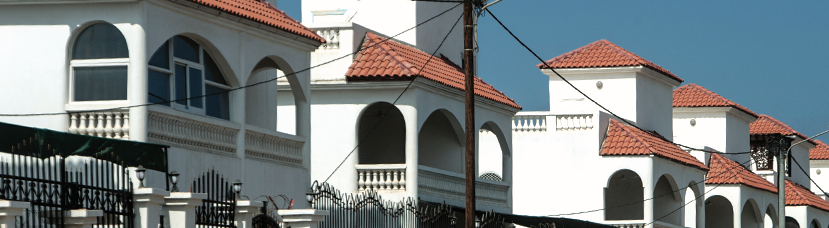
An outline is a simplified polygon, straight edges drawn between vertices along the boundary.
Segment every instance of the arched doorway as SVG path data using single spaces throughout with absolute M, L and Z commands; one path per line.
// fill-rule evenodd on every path
M 729 228 L 734 226 L 734 220 L 733 207 L 731 203 L 728 199 L 724 197 L 719 195 L 715 195 L 708 198 L 705 202 L 705 227 Z
M 677 187 L 673 179 L 670 175 L 666 174 L 660 177 L 654 187 L 653 194 L 654 197 L 653 208 L 654 219 L 659 219 L 659 221 L 676 225 L 681 225 L 682 219 L 681 213 L 674 210 L 682 207 L 683 203 Z
M 640 177 L 637 173 L 626 169 L 617 171 L 609 178 L 607 186 L 604 190 L 605 212 L 605 220 L 639 220 L 644 219 L 644 188 Z
M 786 228 L 800 228 L 800 226 L 796 219 L 792 218 L 793 217 L 786 216 L 785 219 Z
M 700 199 L 700 190 L 701 184 L 694 181 L 691 181 L 688 186 L 685 190 L 685 194 L 684 201 L 686 206 L 684 207 L 685 227 L 698 227 L 698 225 L 702 225 L 702 218 L 698 217 L 705 212 L 701 211 L 703 210 L 704 201 Z
M 764 214 L 764 228 L 777 228 L 778 226 L 776 218 L 777 218 L 775 206 L 774 204 L 769 204 Z
M 810 228 L 821 228 L 819 221 L 817 219 L 813 219 L 811 223 L 810 224 Z
M 478 135 L 478 142 L 477 146 L 478 150 L 478 162 L 479 172 L 478 174 L 481 178 L 501 181 L 505 181 L 511 167 L 511 155 L 509 146 L 506 142 L 506 138 L 498 125 L 488 120 L 479 130 Z M 491 178 L 496 174 L 498 178 Z
M 359 164 L 401 164 L 405 163 L 405 121 L 403 116 L 399 109 L 390 103 L 384 102 L 377 102 L 366 107 L 361 114 L 358 123 L 358 160 Z
M 760 228 L 760 220 L 759 216 L 760 214 L 759 209 L 756 204 L 751 198 L 743 205 L 743 209 L 741 213 L 741 226 L 747 228 Z
M 431 113 L 421 127 L 418 136 L 418 164 L 430 167 L 457 173 L 464 173 L 464 158 L 463 133 L 457 118 L 448 111 L 440 109 Z
M 246 83 L 245 94 L 245 120 L 246 124 L 290 134 L 296 134 L 297 120 L 296 99 L 302 97 L 302 91 L 291 67 L 282 58 L 275 56 L 269 56 L 260 60 L 254 67 Z

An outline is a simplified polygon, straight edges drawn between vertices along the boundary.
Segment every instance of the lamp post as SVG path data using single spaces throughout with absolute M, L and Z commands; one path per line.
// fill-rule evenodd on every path
M 307 193 L 306 191 L 306 199 L 309 203 L 309 209 L 312 209 L 313 207 L 314 199 L 317 194 L 317 193 L 314 192 L 313 189 L 309 189 Z
M 240 197 L 240 193 L 242 188 L 242 183 L 238 178 L 236 181 L 232 183 L 232 187 L 237 199 L 241 198 Z
M 795 143 L 788 147 L 785 153 L 778 153 L 778 159 L 777 163 L 778 169 L 778 227 L 782 228 L 785 227 L 785 189 L 785 179 L 784 172 L 786 172 L 785 168 L 784 160 L 786 155 L 790 153 L 791 149 L 795 146 L 803 142 L 811 140 L 819 136 L 824 134 L 829 133 L 829 130 L 827 130 L 818 134 L 801 141 Z
M 137 178 L 139 181 L 139 188 L 143 188 L 145 187 L 143 181 L 145 177 L 145 173 L 146 169 L 141 165 L 139 165 L 136 169 L 135 171 Z
M 178 192 L 177 184 L 179 173 L 178 173 L 174 170 L 168 174 L 167 175 L 169 179 L 173 186 L 172 187 L 171 192 Z

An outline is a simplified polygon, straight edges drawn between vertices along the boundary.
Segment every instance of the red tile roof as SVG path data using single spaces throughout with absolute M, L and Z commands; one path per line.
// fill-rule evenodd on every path
M 646 67 L 655 70 L 676 81 L 683 82 L 683 80 L 669 71 L 656 64 L 634 54 L 606 40 L 600 40 L 587 45 L 546 61 L 549 66 L 553 68 L 582 68 L 605 67 L 638 66 Z M 543 63 L 536 66 L 543 69 L 548 67 Z
M 822 210 L 829 212 L 829 202 L 828 202 L 815 194 L 803 186 L 788 180 L 786 180 L 785 193 L 785 202 L 787 206 L 811 206 L 816 208 Z
M 810 160 L 829 160 L 829 145 L 826 144 L 819 140 L 814 140 L 812 141 L 816 143 L 816 147 L 812 149 L 811 148 L 809 152 L 810 158 Z
M 757 114 L 750 110 L 709 90 L 701 86 L 691 83 L 678 88 L 673 91 L 673 107 L 733 107 L 755 117 L 759 117 Z
M 784 123 L 769 116 L 764 114 L 760 114 L 758 119 L 750 124 L 750 134 L 755 135 L 781 134 L 786 136 L 791 135 L 795 135 L 800 137 L 803 139 L 807 139 L 808 137 L 796 131 L 792 128 Z
M 690 154 L 677 146 L 669 142 L 655 132 L 646 132 L 631 126 L 628 126 L 616 120 L 611 119 L 608 125 L 607 135 L 602 145 L 600 155 L 604 156 L 613 155 L 653 155 L 664 158 L 689 166 L 705 170 L 709 170 L 705 165 Z
M 739 184 L 774 193 L 778 192 L 776 186 L 738 163 L 719 154 L 711 154 L 709 165 L 710 169 L 707 176 L 706 184 Z
M 404 80 L 413 80 L 417 75 L 446 85 L 457 89 L 464 90 L 464 73 L 462 69 L 443 56 L 432 58 L 426 67 L 422 69 L 431 55 L 420 50 L 391 40 L 383 42 L 384 38 L 371 32 L 367 33 L 362 45 L 363 49 L 355 58 L 346 75 L 348 81 Z M 522 109 L 515 101 L 482 80 L 475 76 L 475 94 L 482 97 L 516 108 Z
M 206 6 L 234 15 L 262 23 L 312 40 L 325 43 L 325 39 L 317 34 L 315 31 L 304 26 L 299 22 L 288 16 L 285 12 L 280 10 L 266 2 L 255 0 L 189 0 L 191 1 Z

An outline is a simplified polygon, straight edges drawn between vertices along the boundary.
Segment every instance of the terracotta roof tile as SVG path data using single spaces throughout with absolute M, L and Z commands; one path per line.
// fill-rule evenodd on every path
M 707 176 L 706 184 L 739 184 L 774 193 L 778 192 L 775 185 L 747 169 L 745 167 L 734 161 L 724 157 L 721 155 L 712 153 L 710 159 L 709 165 L 710 169 Z
M 411 80 L 419 76 L 438 82 L 457 89 L 464 90 L 464 73 L 461 68 L 443 56 L 432 58 L 424 69 L 420 71 L 431 55 L 420 50 L 391 40 L 383 42 L 384 38 L 370 32 L 366 36 L 362 44 L 364 49 L 356 56 L 346 75 L 348 81 L 400 80 Z M 476 76 L 475 80 L 475 94 L 482 97 L 516 108 L 522 109 L 514 100 Z
M 604 67 L 639 66 L 646 67 L 655 70 L 676 81 L 683 82 L 683 80 L 669 71 L 653 63 L 606 40 L 600 40 L 546 61 L 549 66 L 553 68 L 581 68 Z M 536 66 L 543 69 L 548 67 L 543 63 Z
M 222 11 L 227 13 L 245 18 L 295 34 L 313 40 L 320 42 L 325 42 L 324 38 L 320 36 L 313 30 L 306 27 L 286 14 L 285 12 L 280 10 L 266 2 L 255 0 L 188 0 L 190 1 Z
M 673 107 L 733 107 L 755 117 L 759 117 L 756 113 L 740 105 L 698 85 L 691 83 L 678 88 L 673 91 Z
M 607 136 L 602 145 L 600 155 L 604 156 L 613 155 L 653 155 L 664 158 L 689 166 L 708 171 L 708 167 L 687 152 L 675 145 L 665 140 L 664 138 L 655 136 L 631 126 L 628 126 L 616 120 L 611 119 L 608 125 Z M 658 135 L 655 131 L 650 133 Z
M 764 114 L 760 114 L 758 119 L 750 124 L 750 134 L 755 135 L 781 134 L 786 136 L 791 135 L 795 135 L 800 137 L 803 139 L 807 139 L 808 137 L 796 131 L 792 128 L 784 123 L 769 116 Z
M 828 202 L 815 194 L 803 186 L 788 180 L 786 180 L 785 193 L 785 200 L 787 206 L 811 206 L 816 208 L 822 210 L 829 212 L 829 202 Z
M 814 140 L 812 141 L 816 143 L 816 147 L 812 149 L 811 148 L 809 152 L 810 158 L 810 160 L 829 160 L 829 145 L 826 144 L 819 140 Z

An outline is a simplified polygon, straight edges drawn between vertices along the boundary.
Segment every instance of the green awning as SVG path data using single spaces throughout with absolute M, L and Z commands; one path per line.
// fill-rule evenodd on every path
M 58 154 L 64 157 L 73 156 L 87 156 L 109 161 L 128 167 L 136 167 L 141 165 L 145 168 L 167 173 L 167 161 L 166 150 L 168 146 L 156 144 L 89 136 L 56 131 L 45 129 L 27 127 L 0 122 L 0 152 L 4 152 L 37 157 L 46 158 Z

